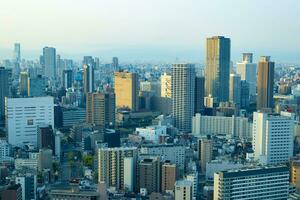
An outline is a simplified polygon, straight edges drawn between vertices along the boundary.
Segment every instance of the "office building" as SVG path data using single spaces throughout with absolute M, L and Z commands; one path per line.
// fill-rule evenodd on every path
M 115 123 L 115 94 L 113 93 L 88 93 L 86 97 L 86 122 L 97 126 L 108 127 L 113 127 Z
M 205 78 L 201 76 L 196 76 L 195 81 L 195 100 L 194 111 L 195 109 L 194 113 L 200 113 L 204 108 L 204 104 L 205 88 Z
M 159 142 L 160 136 L 167 135 L 167 126 L 147 126 L 149 127 L 141 128 L 136 128 L 136 132 L 140 137 L 144 138 L 144 140 L 153 142 L 154 143 L 158 144 Z
M 176 164 L 176 167 L 178 167 L 178 172 L 179 172 L 178 176 L 182 175 L 183 172 L 185 168 L 185 164 L 186 148 L 185 146 L 173 144 L 163 144 L 159 145 L 143 145 L 140 150 L 140 153 L 143 154 L 148 155 L 152 155 L 161 156 L 161 160 L 162 162 L 166 161 L 170 161 L 172 163 Z
M 3 200 L 22 200 L 22 189 L 20 184 L 13 184 L 15 185 L 10 185 L 5 189 L 2 191 L 1 198 Z
M 43 50 L 43 64 L 44 72 L 45 76 L 49 78 L 50 79 L 55 79 L 56 77 L 56 49 L 52 47 L 44 47 Z
M 84 66 L 83 64 L 83 79 L 84 89 L 84 93 L 89 93 L 94 92 L 94 69 L 93 65 L 89 64 L 85 64 Z
M 192 183 L 192 199 L 198 199 L 200 195 L 198 189 L 200 183 L 201 183 L 198 177 L 198 175 L 199 177 L 198 172 L 193 172 L 195 173 L 188 174 L 186 175 L 186 179 L 187 181 L 191 181 Z
M 33 97 L 38 97 L 45 96 L 46 94 L 46 78 L 41 75 L 39 75 L 36 77 L 29 78 L 28 85 L 28 96 Z
M 271 166 L 269 167 L 261 167 L 250 169 L 230 170 L 226 171 L 222 171 L 215 173 L 214 178 L 214 200 L 239 200 L 244 199 L 251 200 L 264 199 L 273 200 L 277 199 L 279 200 L 288 199 L 289 191 L 289 171 L 288 167 L 284 166 Z
M 139 174 L 138 176 L 139 186 L 140 190 L 141 188 L 146 189 L 147 193 L 150 194 L 153 192 L 160 192 L 160 182 L 161 178 L 160 173 L 160 159 L 159 157 L 151 156 L 147 156 L 147 157 L 141 160 L 138 165 Z
M 38 149 L 42 149 L 46 148 L 51 149 L 55 154 L 55 136 L 51 125 L 39 125 L 37 129 L 37 145 Z
M 86 189 L 74 190 L 74 188 L 53 188 L 55 189 L 51 189 L 49 192 L 50 199 L 57 200 L 102 200 L 102 198 L 100 198 L 100 196 L 99 192 L 95 191 L 96 190 Z M 103 200 L 105 200 L 104 197 Z
M 125 108 L 129 109 L 133 111 L 137 111 L 138 109 L 138 100 L 139 102 L 138 95 L 139 86 L 138 81 L 138 74 L 134 73 L 126 72 L 115 72 L 114 74 L 115 82 L 115 86 L 114 86 L 116 98 L 116 107 L 119 108 Z
M 253 97 L 257 96 L 256 95 L 256 84 L 257 86 L 256 79 L 256 69 L 257 67 L 255 63 L 253 63 L 253 54 L 251 53 L 243 53 L 243 58 L 242 62 L 238 63 L 237 64 L 237 75 L 238 73 L 241 77 L 241 81 L 246 81 L 249 85 L 249 94 Z
M 293 183 L 296 188 L 297 192 L 300 192 L 300 155 L 296 156 L 296 157 L 292 159 L 291 164 L 291 171 L 290 169 L 291 173 L 291 178 L 290 176 L 291 183 Z
M 123 190 L 125 189 L 124 180 L 124 174 L 127 173 L 133 173 L 125 171 L 124 166 L 124 161 L 125 157 L 131 157 L 136 161 L 138 151 L 136 147 L 121 147 L 119 148 L 100 148 L 98 151 L 98 182 L 105 182 L 107 188 L 108 187 L 115 187 L 117 191 L 118 190 Z
M 65 89 L 72 88 L 73 82 L 73 70 L 69 69 L 67 70 L 63 70 L 63 86 Z
M 83 59 L 83 63 L 82 61 L 83 66 L 86 65 L 92 66 L 94 70 L 95 66 L 95 62 L 92 56 L 84 56 Z
M 167 161 L 163 163 L 161 169 L 161 191 L 164 192 L 172 191 L 174 190 L 174 186 L 177 179 L 177 169 L 176 165 L 171 163 L 170 161 Z
M 261 112 L 254 112 L 253 117 L 253 138 L 252 142 L 254 153 L 254 158 L 263 164 L 276 164 L 287 163 L 293 155 L 293 145 L 294 123 L 293 119 L 284 116 L 276 115 L 269 114 Z
M 26 144 L 32 144 L 37 146 L 37 127 L 41 125 L 50 125 L 54 128 L 54 101 L 53 97 L 35 97 L 33 98 L 6 98 L 6 124 L 8 132 L 8 140 L 9 144 L 17 146 L 22 146 Z
M 206 164 L 212 160 L 213 152 L 213 142 L 210 136 L 209 135 L 206 137 L 204 137 L 198 140 L 198 154 L 199 164 L 201 168 L 202 173 L 205 173 L 206 171 Z
M 203 135 L 201 136 L 210 135 L 225 135 L 229 137 L 235 137 L 247 139 L 252 138 L 252 123 L 247 119 L 249 118 L 241 117 L 236 117 L 233 115 L 232 117 L 220 116 L 205 116 L 200 114 L 196 114 L 193 118 L 193 129 L 192 133 L 196 136 Z
M 171 98 L 172 96 L 172 76 L 167 74 L 168 73 L 163 73 L 165 74 L 161 75 L 161 97 Z
M 241 76 L 237 74 L 230 74 L 229 92 L 229 101 L 234 104 L 236 105 L 240 105 L 241 99 Z
M 16 184 L 20 184 L 22 189 L 22 200 L 29 200 L 36 199 L 36 195 L 37 183 L 36 175 L 30 175 L 28 174 L 24 176 L 20 176 L 16 177 Z
M 11 94 L 11 89 L 10 89 L 12 85 L 12 71 L 11 69 L 7 69 L 3 67 L 0 67 L 0 121 L 5 118 L 5 97 L 9 97 Z
M 119 70 L 119 66 L 118 57 L 113 57 L 112 60 L 112 66 L 114 71 L 118 71 Z
M 257 110 L 263 109 L 266 108 L 273 108 L 274 106 L 273 94 L 274 76 L 274 71 L 275 63 L 271 61 L 270 60 L 270 56 L 262 56 L 258 64 L 257 83 Z
M 240 88 L 241 86 L 240 90 L 241 92 L 240 97 L 241 95 L 240 102 L 240 108 L 245 109 L 247 109 L 249 107 L 250 101 L 250 95 L 249 91 L 250 93 L 249 83 L 246 81 L 244 80 L 239 83 L 241 83 Z
M 192 127 L 192 123 L 191 119 L 194 114 L 195 92 L 195 66 L 191 64 L 173 64 L 172 69 L 172 84 L 171 82 L 172 88 L 172 115 L 174 119 L 174 126 L 180 130 L 180 131 L 187 132 L 191 131 Z
M 192 193 L 193 183 L 191 181 L 185 180 L 179 180 L 181 181 L 176 181 L 175 186 L 175 200 L 192 200 Z
M 3 159 L 4 159 L 11 156 L 11 145 L 9 144 L 8 143 L 6 140 L 2 140 L 1 138 L 0 143 L 0 160 Z
M 135 166 L 135 158 L 133 157 L 125 157 L 124 160 L 124 171 L 127 172 L 123 174 L 124 184 L 124 188 L 126 191 L 133 192 L 135 185 Z
M 228 101 L 229 95 L 229 85 L 230 63 L 230 50 L 231 46 L 230 43 L 230 39 L 222 36 L 216 36 L 211 38 L 207 38 L 206 45 L 206 62 L 205 75 L 206 73 L 205 80 L 205 96 L 213 95 L 211 96 L 216 99 L 216 102 L 224 102 Z
M 21 72 L 20 74 L 19 87 L 19 91 L 21 96 L 27 96 L 28 94 L 28 84 L 29 80 L 27 79 L 29 79 L 28 72 Z
M 14 46 L 13 58 L 15 62 L 20 63 L 21 61 L 21 47 L 20 43 L 15 43 Z

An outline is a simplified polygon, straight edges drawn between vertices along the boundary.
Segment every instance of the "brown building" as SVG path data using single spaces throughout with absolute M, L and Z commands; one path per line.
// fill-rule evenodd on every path
M 97 126 L 108 127 L 113 127 L 115 123 L 115 94 L 113 93 L 88 93 L 86 97 L 86 122 Z
M 205 173 L 206 169 L 206 163 L 210 162 L 212 159 L 213 143 L 210 137 L 211 136 L 207 136 L 207 138 L 202 138 L 198 140 L 198 150 L 199 162 L 201 169 L 202 173 Z
M 177 171 L 176 165 L 169 162 L 165 162 L 162 166 L 161 181 L 161 191 L 164 192 L 168 190 L 174 191 L 174 187 L 177 177 Z
M 55 138 L 51 124 L 46 126 L 39 126 L 38 129 L 38 142 L 37 140 L 38 148 L 40 149 L 47 148 L 51 149 L 54 154 L 55 152 Z
M 12 185 L 7 187 L 6 189 L 2 191 L 1 198 L 3 200 L 22 200 L 22 189 L 20 184 L 15 184 L 17 185 Z
M 270 62 L 270 56 L 262 56 L 258 64 L 257 81 L 257 110 L 259 110 L 267 108 L 273 108 L 274 106 L 273 94 L 274 76 L 274 62 Z
M 138 81 L 138 76 L 136 73 L 124 72 L 115 72 L 114 74 L 115 82 L 115 86 L 114 86 L 116 97 L 116 107 L 119 108 L 127 108 L 133 111 L 137 111 L 138 109 L 138 100 L 139 102 L 138 93 L 139 88 Z
M 300 155 L 299 155 L 294 159 L 292 160 L 291 165 L 291 182 L 295 185 L 297 192 L 300 192 Z
M 158 157 L 148 157 L 150 158 L 145 158 L 139 162 L 139 179 L 138 177 L 139 184 L 139 188 L 143 188 L 147 189 L 147 193 L 150 194 L 153 192 L 160 192 L 160 158 Z

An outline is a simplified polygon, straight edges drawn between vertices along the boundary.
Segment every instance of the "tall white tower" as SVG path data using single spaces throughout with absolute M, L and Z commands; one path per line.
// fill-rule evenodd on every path
M 194 91 L 195 85 L 195 66 L 191 64 L 173 64 L 172 71 L 172 114 L 174 118 L 174 123 L 175 127 L 182 131 L 187 132 L 191 131 L 192 127 L 192 119 L 194 111 L 194 97 L 195 89 Z

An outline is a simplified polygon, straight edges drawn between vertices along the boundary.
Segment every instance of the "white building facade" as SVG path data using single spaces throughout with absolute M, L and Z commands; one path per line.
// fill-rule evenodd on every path
M 253 117 L 253 141 L 254 159 L 258 161 L 263 164 L 279 164 L 288 162 L 293 155 L 293 144 L 294 126 L 294 122 L 291 118 L 283 116 L 277 115 L 271 115 L 266 113 L 260 112 L 254 112 Z
M 6 113 L 6 124 L 8 132 L 8 141 L 10 145 L 17 146 L 23 146 L 27 144 L 33 144 L 35 147 L 37 144 L 37 127 L 40 125 L 50 125 L 54 128 L 54 101 L 53 97 L 35 97 L 33 98 L 6 98 L 6 107 L 5 105 Z
M 141 128 L 136 128 L 136 133 L 138 133 L 138 135 L 142 137 L 146 140 L 148 141 L 152 141 L 152 142 L 157 144 L 159 141 L 159 137 L 167 134 L 167 127 L 165 126 L 147 126 L 149 127 Z

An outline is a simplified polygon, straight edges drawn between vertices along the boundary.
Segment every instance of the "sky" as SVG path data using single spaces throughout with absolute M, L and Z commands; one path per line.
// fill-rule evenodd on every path
M 256 59 L 261 55 L 269 55 L 277 62 L 300 62 L 300 0 L 295 0 L 0 0 L 0 59 L 12 57 L 13 44 L 17 41 L 21 43 L 23 58 L 36 58 L 41 54 L 43 46 L 52 46 L 57 48 L 57 52 L 63 57 L 80 58 L 84 55 L 90 55 L 97 56 L 104 60 L 110 59 L 114 56 L 118 56 L 121 61 L 148 60 L 157 60 L 172 61 L 177 60 L 197 62 L 203 62 L 205 55 L 205 41 L 208 36 L 221 35 L 231 38 L 231 46 L 232 60 L 237 61 L 241 60 L 241 52 L 253 52 Z

